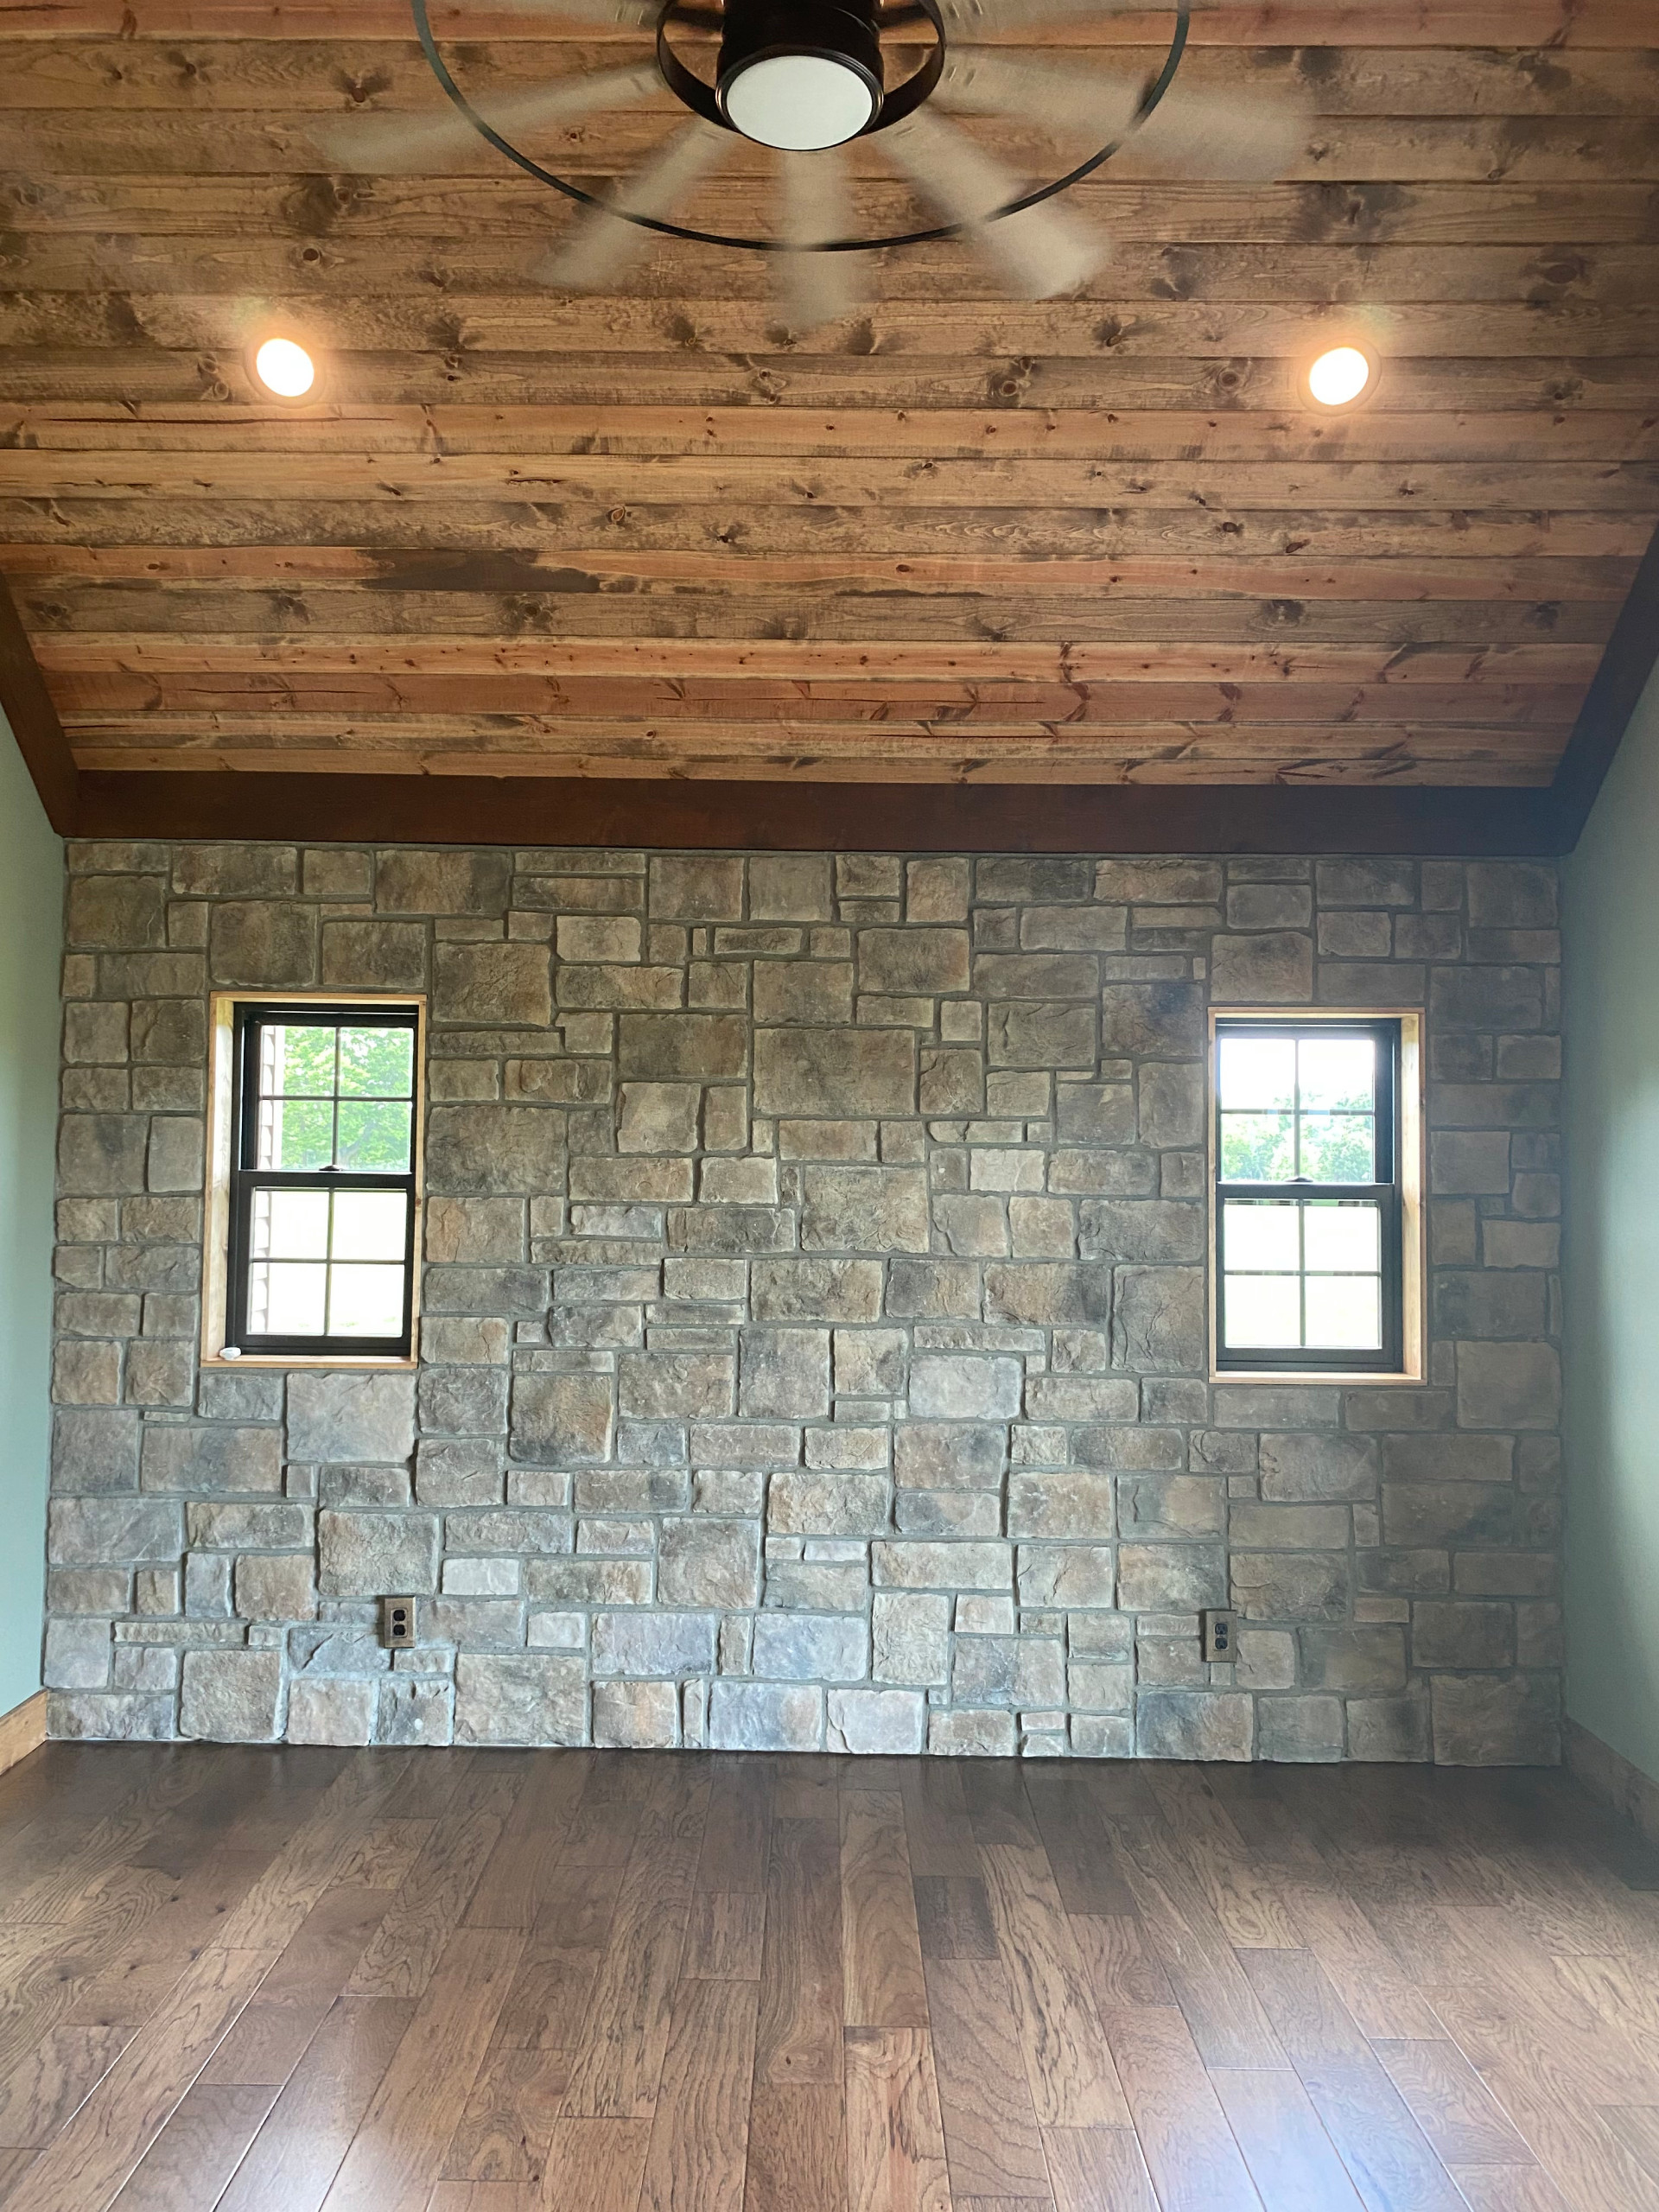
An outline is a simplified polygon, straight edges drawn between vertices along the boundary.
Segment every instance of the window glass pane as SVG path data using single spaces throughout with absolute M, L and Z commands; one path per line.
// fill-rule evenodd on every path
M 1224 1256 L 1227 1269 L 1296 1272 L 1300 1265 L 1298 1230 L 1298 1209 L 1294 1205 L 1226 1200 L 1224 1211 Z
M 408 1204 L 404 1193 L 343 1191 L 334 1193 L 333 1256 L 338 1261 L 391 1261 L 402 1265 L 405 1249 Z
M 1276 1109 L 1288 1112 L 1295 1106 L 1295 1040 L 1223 1035 L 1218 1046 L 1218 1088 L 1223 1109 Z
M 251 1229 L 251 1256 L 292 1260 L 327 1258 L 328 1247 L 328 1195 L 326 1192 L 257 1190 L 252 1195 Z
M 254 1336 L 310 1336 L 323 1333 L 328 1270 L 324 1264 L 272 1262 L 257 1260 L 249 1269 L 248 1330 Z
M 1351 1271 L 1373 1274 L 1380 1270 L 1381 1210 L 1370 1205 L 1338 1205 L 1313 1203 L 1306 1209 L 1305 1234 L 1306 1263 L 1309 1270 Z
M 342 1096 L 408 1097 L 411 1095 L 413 1070 L 413 1032 L 407 1027 L 341 1028 L 340 1034 L 340 1092 Z
M 304 1171 L 317 1170 L 332 1164 L 334 1147 L 334 1106 L 329 1101 L 261 1100 L 256 1128 L 255 1164 L 257 1167 Z
M 332 1096 L 334 1086 L 335 1029 L 332 1027 L 305 1027 L 271 1024 L 263 1030 L 266 1062 L 261 1088 L 272 1096 Z
M 1327 1182 L 1371 1183 L 1376 1179 L 1375 1122 L 1369 1114 L 1305 1114 L 1300 1120 L 1300 1173 L 1312 1180 Z
M 407 1103 L 372 1103 L 344 1101 L 340 1103 L 337 1163 L 341 1168 L 361 1172 L 405 1173 L 410 1166 L 410 1109 Z
M 1370 1276 L 1310 1276 L 1306 1287 L 1306 1341 L 1309 1347 L 1379 1350 L 1382 1345 L 1380 1281 Z
M 331 1267 L 328 1323 L 331 1334 L 358 1337 L 397 1337 L 402 1332 L 405 1274 L 401 1266 L 349 1265 Z
M 1237 1274 L 1229 1272 L 1224 1279 L 1224 1344 L 1232 1348 L 1274 1349 L 1295 1347 L 1300 1344 L 1300 1280 L 1294 1276 Z
M 1374 1111 L 1377 1048 L 1370 1039 L 1302 1039 L 1299 1054 L 1300 1103 L 1304 1112 L 1343 1110 Z
M 1291 1115 L 1224 1112 L 1221 1118 L 1221 1172 L 1224 1181 L 1289 1181 L 1294 1174 L 1294 1118 Z

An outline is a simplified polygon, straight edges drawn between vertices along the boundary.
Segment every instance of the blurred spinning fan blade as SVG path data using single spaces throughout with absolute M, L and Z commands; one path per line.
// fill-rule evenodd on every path
M 467 115 L 448 102 L 441 112 L 414 116 L 365 113 L 308 126 L 308 134 L 331 161 L 342 168 L 380 173 L 419 166 L 486 145 Z M 474 103 L 480 119 L 505 136 L 599 111 L 632 105 L 666 89 L 655 63 L 569 78 L 509 98 Z
M 947 38 L 969 39 L 994 35 L 1006 30 L 1084 16 L 1093 17 L 1120 12 L 1140 10 L 1145 0 L 938 0 Z
M 587 23 L 654 32 L 663 10 L 661 0 L 503 0 L 505 6 L 527 12 Z
M 1014 294 L 1033 298 L 1051 296 L 1082 284 L 1108 257 L 1108 245 L 1048 203 L 994 221 L 995 211 L 1022 195 L 1015 180 L 956 127 L 920 110 L 880 134 L 875 143 L 890 151 L 925 198 L 963 231 Z
M 1126 132 L 1139 111 L 1144 90 L 1141 82 L 1014 59 L 982 49 L 948 50 L 936 97 L 943 105 L 972 111 L 1010 116 L 1065 131 L 1080 131 L 1102 145 Z
M 1294 99 L 1270 94 L 1226 95 L 1184 87 L 1179 76 L 1159 105 L 1128 141 L 1125 150 L 1137 159 L 1194 177 L 1244 181 L 1264 181 L 1282 175 L 1304 151 L 1311 122 L 1311 110 Z
M 682 199 L 702 176 L 741 143 L 733 133 L 696 118 L 665 140 L 653 156 L 618 188 L 611 207 L 588 210 L 574 219 L 566 238 L 531 272 L 537 281 L 559 288 L 580 290 L 600 289 L 619 275 L 646 248 L 653 234 L 623 219 L 626 213 L 667 220 Z
M 779 233 L 791 251 L 772 256 L 780 302 L 791 326 L 798 331 L 810 331 L 853 312 L 863 298 L 870 258 L 864 253 L 812 251 L 825 241 L 849 237 L 855 228 L 847 162 L 842 149 L 808 152 L 781 151 L 779 156 L 782 188 Z

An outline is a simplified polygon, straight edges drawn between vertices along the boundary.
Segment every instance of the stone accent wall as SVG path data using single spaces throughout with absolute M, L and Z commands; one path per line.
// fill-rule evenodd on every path
M 987 1754 L 1548 1762 L 1559 1755 L 1558 950 L 1554 872 L 1545 865 L 1360 861 L 766 855 L 82 843 L 69 856 L 48 1680 L 56 1734 L 351 1743 L 671 1745 Z M 426 1260 L 420 1372 L 197 1370 L 207 995 L 212 985 L 431 991 Z M 1205 1002 L 1427 1008 L 1432 1172 L 1432 1374 L 1424 1388 L 1206 1384 Z M 1237 1667 L 1201 1663 L 1197 1610 L 1231 1601 L 1243 1616 Z M 419 1595 L 419 1649 L 381 1649 L 376 1597 Z

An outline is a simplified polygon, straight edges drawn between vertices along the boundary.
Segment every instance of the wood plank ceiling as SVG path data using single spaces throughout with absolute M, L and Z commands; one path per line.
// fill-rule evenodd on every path
M 805 335 L 779 320 L 762 257 L 665 244 L 604 298 L 549 294 L 527 273 L 563 221 L 563 203 L 480 146 L 418 175 L 331 175 L 308 130 L 319 118 L 441 105 L 401 0 L 336 8 L 262 0 L 41 0 L 6 11 L 0 322 L 0 559 L 83 775 L 226 775 L 776 779 L 809 784 L 1547 785 L 1659 515 L 1659 6 L 1652 0 L 1293 0 L 1195 13 L 1189 79 L 1211 89 L 1300 88 L 1317 113 L 1287 178 L 1257 188 L 1158 179 L 1124 155 L 1071 197 L 1115 240 L 1116 256 L 1082 297 L 1010 302 L 955 245 L 889 255 L 867 309 Z M 464 2 L 433 10 L 465 86 L 480 97 L 643 53 L 642 42 Z M 589 185 L 626 172 L 675 111 L 598 118 L 533 142 Z M 1298 372 L 1320 344 L 1357 332 L 1381 357 L 1374 404 L 1321 417 L 1297 398 Z M 1085 67 L 1153 67 L 1173 18 L 1151 14 L 1066 26 L 1040 41 Z M 257 398 L 245 348 L 275 329 L 323 352 L 327 397 L 296 410 Z M 741 227 L 764 205 L 768 156 L 744 148 L 689 213 Z M 861 210 L 888 223 L 913 203 L 867 157 Z M 1062 152 L 991 124 L 981 142 L 1034 168 Z

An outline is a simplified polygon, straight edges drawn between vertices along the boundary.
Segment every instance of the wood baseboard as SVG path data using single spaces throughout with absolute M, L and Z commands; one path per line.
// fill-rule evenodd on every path
M 0 1775 L 16 1764 L 46 1742 L 48 1693 L 42 1689 L 0 1717 Z
M 1659 1845 L 1659 1783 L 1581 1725 L 1568 1718 L 1563 1724 L 1563 1761 L 1568 1770 L 1595 1797 L 1632 1822 L 1647 1840 Z

